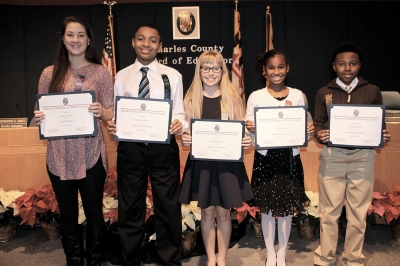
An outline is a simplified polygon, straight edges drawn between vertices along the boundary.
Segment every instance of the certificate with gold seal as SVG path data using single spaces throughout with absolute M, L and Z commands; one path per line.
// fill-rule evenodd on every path
M 307 106 L 286 106 L 282 107 L 254 107 L 255 121 L 255 148 L 260 149 L 283 148 L 300 147 L 308 145 L 307 126 Z
M 329 107 L 329 140 L 327 144 L 329 146 L 356 148 L 383 148 L 383 135 L 385 111 L 385 105 L 367 105 L 345 104 L 331 104 Z
M 215 161 L 238 162 L 243 162 L 244 152 L 243 154 L 242 140 L 244 133 L 245 121 L 222 120 L 202 119 L 191 119 L 191 128 L 192 142 L 190 152 L 190 160 L 208 160 Z
M 89 105 L 94 102 L 95 98 L 94 91 L 85 91 L 83 92 L 57 93 L 45 94 L 37 94 L 38 110 L 45 112 L 45 118 L 41 123 L 39 132 L 41 140 L 42 139 L 73 138 L 95 136 L 98 134 L 96 119 L 93 115 L 93 113 L 88 111 Z
M 140 142 L 149 143 L 170 144 L 170 135 L 169 130 L 171 122 L 172 112 L 172 100 L 168 100 L 144 98 L 116 96 L 115 105 L 115 122 L 117 129 L 114 139 L 121 141 Z

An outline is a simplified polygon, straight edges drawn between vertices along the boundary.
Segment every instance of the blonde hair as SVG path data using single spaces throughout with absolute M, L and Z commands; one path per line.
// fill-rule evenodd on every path
M 192 106 L 192 117 L 197 119 L 201 118 L 203 102 L 203 83 L 201 79 L 200 68 L 205 64 L 210 63 L 214 63 L 222 68 L 222 75 L 220 83 L 221 99 L 221 103 L 226 111 L 229 120 L 242 120 L 244 117 L 244 110 L 241 97 L 240 96 L 232 84 L 229 78 L 229 72 L 221 54 L 214 50 L 208 51 L 201 54 L 197 61 L 194 78 L 190 87 L 186 93 L 184 100 L 184 103 Z

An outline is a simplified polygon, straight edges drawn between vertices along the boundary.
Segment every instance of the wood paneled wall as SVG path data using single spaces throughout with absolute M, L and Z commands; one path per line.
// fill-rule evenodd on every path
M 30 128 L 0 129 L 0 187 L 7 191 L 13 189 L 24 191 L 29 188 L 38 188 L 46 184 L 50 183 L 47 173 L 46 166 L 46 151 L 47 141 L 39 140 L 38 127 L 28 127 Z M 400 123 L 387 123 L 387 127 L 392 135 L 392 141 L 386 144 L 384 148 L 377 150 L 377 154 L 375 168 L 375 176 L 374 191 L 378 191 L 382 192 L 393 189 L 392 183 L 400 183 Z M 309 143 L 308 147 L 301 148 L 301 155 L 305 176 L 305 190 L 318 191 L 318 183 L 319 153 L 324 145 L 318 144 L 313 138 Z M 117 151 L 117 144 L 107 132 L 106 127 L 102 128 L 105 136 L 109 167 L 116 165 Z M 244 162 L 250 179 L 253 163 L 254 149 L 245 150 Z M 184 166 L 189 153 L 189 147 L 181 147 L 179 139 L 177 140 L 181 150 L 180 154 L 181 166 Z

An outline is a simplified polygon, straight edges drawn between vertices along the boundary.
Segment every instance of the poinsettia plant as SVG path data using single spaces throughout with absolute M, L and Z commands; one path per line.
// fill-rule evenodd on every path
M 245 219 L 248 214 L 253 218 L 256 220 L 259 220 L 261 213 L 260 208 L 257 206 L 251 206 L 249 205 L 245 202 L 243 202 L 243 205 L 234 209 L 236 210 L 236 217 L 238 221 L 238 225 L 239 224 Z
M 59 209 L 58 205 L 52 186 L 49 184 L 44 186 L 39 189 L 29 188 L 23 195 L 19 197 L 15 200 L 16 206 L 19 210 L 19 214 L 21 218 L 21 223 L 19 224 L 28 223 L 32 228 L 36 222 L 36 218 L 41 218 L 50 219 L 59 213 Z
M 110 225 L 117 221 L 118 219 L 118 200 L 112 196 L 107 196 L 104 192 L 102 212 L 103 210 L 103 216 L 106 222 L 107 222 L 108 220 Z M 83 206 L 81 196 L 82 195 L 78 194 L 78 204 L 79 208 L 78 223 L 83 225 L 86 220 L 86 217 Z
M 308 215 L 310 215 L 316 218 L 319 218 L 319 192 L 305 191 L 306 194 L 310 201 L 309 205 L 305 207 L 305 213 Z
M 25 193 L 17 190 L 5 191 L 4 192 L 3 188 L 0 188 L 0 226 L 5 226 L 13 224 L 15 227 L 20 221 L 20 220 L 17 215 L 19 210 L 16 205 L 14 201 L 16 201 L 14 200 Z
M 24 194 L 25 193 L 17 190 L 14 190 L 6 191 L 2 188 L 0 188 L 0 205 L 1 205 L 6 208 L 10 208 L 13 209 L 13 214 L 14 216 L 18 214 L 19 210 L 15 202 L 16 199 Z
M 104 193 L 108 196 L 109 196 L 113 197 L 117 199 L 118 197 L 117 178 L 117 173 L 116 166 L 114 166 L 108 171 L 107 176 L 107 180 L 104 187 Z
M 148 184 L 146 192 L 146 212 L 145 221 L 147 221 L 148 220 L 150 216 L 154 215 L 153 197 L 152 193 L 152 189 L 150 180 L 148 180 Z
M 116 166 L 113 166 L 109 171 L 107 175 L 108 176 L 107 181 L 104 188 L 103 201 L 103 215 L 105 219 L 105 220 L 109 220 L 110 224 L 115 223 L 118 219 L 118 198 L 117 179 L 117 175 Z
M 319 192 L 305 191 L 306 194 L 309 200 L 304 207 L 304 210 L 299 212 L 299 213 L 294 214 L 293 218 L 296 223 L 298 224 L 302 224 L 306 222 L 307 221 L 309 222 L 310 226 L 315 226 L 319 221 Z
M 109 220 L 111 224 L 117 221 L 118 219 L 118 200 L 111 196 L 105 196 L 103 199 L 103 218 L 104 216 L 105 220 Z
M 201 209 L 202 208 L 198 207 L 198 202 L 196 201 L 192 201 L 188 204 L 182 204 L 181 206 L 182 222 L 182 235 L 184 235 L 193 231 L 200 225 L 201 217 Z
M 381 217 L 384 217 L 388 225 L 393 220 L 399 219 L 400 215 L 400 184 L 393 184 L 394 190 L 381 193 L 379 192 L 373 192 L 372 201 L 367 214 L 375 213 Z

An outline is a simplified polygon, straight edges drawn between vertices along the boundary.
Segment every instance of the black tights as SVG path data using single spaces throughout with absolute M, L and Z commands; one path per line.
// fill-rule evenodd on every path
M 106 172 L 102 164 L 101 155 L 98 161 L 92 168 L 87 170 L 85 178 L 77 180 L 60 180 L 60 177 L 54 175 L 47 169 L 55 194 L 59 206 L 61 219 L 61 225 L 65 228 L 75 227 L 78 223 L 78 215 L 79 211 L 78 206 L 78 191 L 79 189 L 85 214 L 88 225 L 95 226 L 102 226 L 104 223 L 102 208 L 103 192 L 106 175 Z

